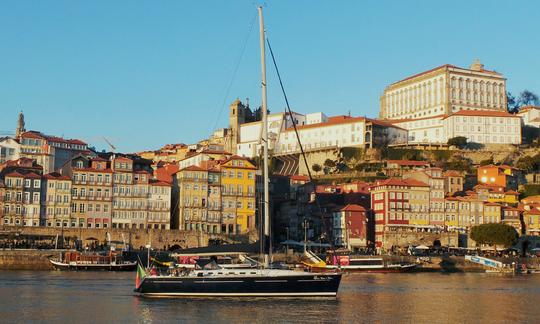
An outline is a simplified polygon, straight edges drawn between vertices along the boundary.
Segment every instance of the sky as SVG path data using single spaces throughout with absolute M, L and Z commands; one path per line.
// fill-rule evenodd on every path
M 98 149 L 108 149 L 104 136 L 122 152 L 156 149 L 168 143 L 194 143 L 209 136 L 213 129 L 228 126 L 228 105 L 237 98 L 249 98 L 252 107 L 260 105 L 260 56 L 256 5 L 263 4 L 266 32 L 274 51 L 292 109 L 302 113 L 322 111 L 327 115 L 351 114 L 355 116 L 377 117 L 379 108 L 379 98 L 386 85 L 406 77 L 447 63 L 467 68 L 474 59 L 480 59 L 486 68 L 501 72 L 507 79 L 507 89 L 515 94 L 525 89 L 540 93 L 539 1 L 278 1 L 98 1 L 36 1 L 1 0 L 0 5 L 0 133 L 15 131 L 18 112 L 24 111 L 27 130 L 39 130 L 46 134 L 82 139 Z M 267 61 L 269 109 L 273 112 L 284 111 L 285 104 L 269 55 Z

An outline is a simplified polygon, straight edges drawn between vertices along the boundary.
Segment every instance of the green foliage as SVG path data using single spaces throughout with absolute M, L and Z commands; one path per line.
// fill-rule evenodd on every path
M 395 149 L 389 148 L 388 151 L 388 159 L 391 160 L 414 160 L 421 161 L 426 159 L 423 156 L 422 151 L 413 149 Z
M 446 161 L 450 159 L 452 154 L 452 151 L 446 150 L 435 150 L 430 152 L 433 156 L 433 160 L 438 161 Z
M 515 245 L 518 239 L 519 234 L 517 232 L 514 227 L 505 224 L 497 223 L 489 223 L 471 227 L 471 238 L 479 244 L 499 245 L 503 245 L 505 247 L 509 247 Z
M 468 173 L 472 173 L 472 161 L 469 159 L 465 158 L 461 156 L 455 156 L 454 158 L 444 164 L 443 168 L 447 170 L 454 170 L 463 171 Z
M 488 159 L 480 161 L 480 165 L 483 166 L 489 165 L 494 163 L 493 157 L 491 157 Z
M 524 170 L 528 172 L 536 170 L 540 170 L 540 153 L 535 154 L 537 155 L 531 156 L 525 156 L 520 158 L 516 163 L 516 167 Z
M 326 159 L 324 163 L 324 166 L 330 168 L 334 168 L 336 166 L 336 162 L 335 161 L 330 159 Z
M 538 143 L 540 136 L 540 128 L 535 127 L 531 126 L 525 125 L 522 128 L 522 133 L 523 143 L 526 144 L 533 144 Z
M 531 196 L 540 195 L 540 185 L 538 184 L 526 184 L 525 186 L 524 184 L 524 189 L 522 194 L 520 198 L 522 199 Z
M 322 169 L 322 168 L 319 164 L 315 163 L 316 164 L 313 164 L 311 168 L 312 168 L 313 171 L 317 173 L 321 171 Z
M 352 147 L 345 147 L 341 149 L 341 153 L 345 161 L 348 161 L 352 159 L 358 161 L 362 159 L 364 154 L 364 150 L 362 148 Z
M 462 136 L 458 136 L 456 137 L 450 138 L 447 143 L 447 144 L 451 146 L 455 146 L 459 148 L 462 148 L 466 146 L 467 142 L 467 138 Z

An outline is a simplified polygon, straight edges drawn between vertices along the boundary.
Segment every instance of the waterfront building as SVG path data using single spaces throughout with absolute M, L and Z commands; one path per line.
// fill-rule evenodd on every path
M 403 175 L 403 179 L 413 179 L 429 185 L 429 215 L 427 219 L 420 221 L 425 225 L 429 225 L 444 226 L 444 220 L 445 216 L 444 212 L 445 200 L 445 185 L 444 187 L 445 180 L 443 177 L 443 173 L 441 168 L 430 167 L 422 171 L 409 171 Z
M 77 156 L 66 163 L 62 169 L 62 174 L 72 178 L 71 215 L 75 224 L 73 227 L 86 228 L 107 228 L 111 227 L 112 200 L 113 181 L 112 177 L 113 173 L 108 160 L 98 157 L 93 158 L 84 156 Z
M 360 249 L 369 247 L 374 238 L 369 235 L 373 233 L 370 226 L 374 225 L 372 219 L 370 219 L 369 211 L 362 206 L 355 204 L 349 204 L 332 213 L 333 223 L 332 227 L 333 231 L 334 245 L 338 247 L 344 247 L 351 251 L 356 251 Z
M 380 101 L 380 119 L 413 119 L 453 114 L 461 110 L 480 110 L 505 111 L 507 106 L 506 91 L 506 80 L 500 73 L 484 69 L 484 67 L 479 61 L 475 61 L 468 69 L 446 64 L 424 72 L 405 78 L 386 87 Z
M 4 181 L 1 177 L 0 180 L 0 216 L 0 220 L 3 220 L 4 209 L 5 195 L 5 186 Z M 0 222 L 0 223 L 4 223 L 2 222 Z
M 255 195 L 257 168 L 248 159 L 235 155 L 219 163 L 219 169 L 221 173 L 222 216 L 228 234 L 243 234 L 255 229 L 255 216 L 256 204 Z
M 8 137 L 0 137 L 0 163 L 3 163 L 7 161 L 15 160 L 19 159 L 20 155 L 20 143 L 15 139 Z
M 180 229 L 184 229 L 188 231 L 201 231 L 206 232 L 209 228 L 213 229 L 213 224 L 208 224 L 207 219 L 208 181 L 208 170 L 199 166 L 191 165 L 178 171 L 176 175 L 179 189 L 179 197 L 178 201 L 179 213 L 179 219 Z
M 41 181 L 41 176 L 31 171 L 27 172 L 20 169 L 4 174 L 5 191 L 3 203 L 3 219 L 2 224 L 16 226 L 31 226 L 36 227 L 44 224 L 40 217 Z
M 41 220 L 42 218 L 46 227 L 76 227 L 76 220 L 71 217 L 71 189 L 72 182 L 70 177 L 61 174 L 56 172 L 43 175 L 43 181 L 41 189 Z
M 537 236 L 540 235 L 540 206 L 535 206 L 537 207 L 530 207 L 526 209 L 523 213 L 523 218 L 525 230 L 525 234 L 528 235 L 533 235 Z
M 454 137 L 466 137 L 469 142 L 484 144 L 512 144 L 516 145 L 521 144 L 521 125 L 519 117 L 508 113 L 504 111 L 486 111 L 463 110 L 443 118 L 443 126 L 444 132 L 443 143 Z
M 539 128 L 540 126 L 540 107 L 538 106 L 522 106 L 517 114 L 521 119 L 522 125 L 527 126 L 535 127 Z
M 503 206 L 501 211 L 502 213 L 501 217 L 502 223 L 512 226 L 515 228 L 518 234 L 524 234 L 523 230 L 522 219 L 522 210 L 516 207 L 506 206 L 504 208 Z
M 167 182 L 156 180 L 149 180 L 149 187 L 148 214 L 147 218 L 146 227 L 150 229 L 171 229 L 171 198 L 172 191 L 171 184 Z M 143 198 L 141 202 L 142 206 L 145 203 Z M 137 177 L 141 177 L 141 173 L 135 176 Z M 139 195 L 141 192 L 141 188 L 139 188 Z
M 403 179 L 391 178 L 383 181 L 378 181 L 371 187 L 371 197 L 372 207 L 375 219 L 375 243 L 377 248 L 381 248 L 383 245 L 384 232 L 388 230 L 397 230 L 401 228 L 426 228 L 431 227 L 429 224 L 429 185 L 425 183 L 412 179 Z

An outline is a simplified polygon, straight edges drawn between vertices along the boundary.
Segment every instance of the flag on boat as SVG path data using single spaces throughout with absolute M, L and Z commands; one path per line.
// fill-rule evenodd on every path
M 136 280 L 136 289 L 138 289 L 142 282 L 142 281 L 146 275 L 144 268 L 141 266 L 140 261 L 137 265 Z

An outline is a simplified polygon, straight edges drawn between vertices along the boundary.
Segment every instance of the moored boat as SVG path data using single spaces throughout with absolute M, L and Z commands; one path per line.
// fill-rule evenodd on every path
M 55 269 L 60 270 L 78 270 L 91 271 L 95 270 L 118 271 L 134 271 L 138 263 L 135 261 L 130 261 L 124 260 L 121 254 L 110 251 L 106 254 L 94 253 L 83 253 L 76 251 L 67 251 L 60 254 L 59 258 L 49 258 L 49 260 Z
M 337 256 L 330 254 L 329 263 L 325 262 L 312 252 L 306 250 L 304 262 L 302 263 L 313 271 L 319 271 L 323 272 L 340 270 L 346 272 L 361 272 L 380 273 L 403 272 L 413 271 L 417 265 L 413 263 L 394 263 L 385 261 L 382 257 L 351 257 L 348 255 L 343 255 Z

